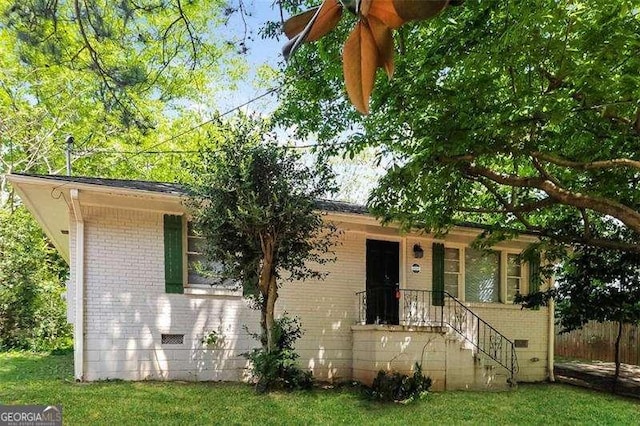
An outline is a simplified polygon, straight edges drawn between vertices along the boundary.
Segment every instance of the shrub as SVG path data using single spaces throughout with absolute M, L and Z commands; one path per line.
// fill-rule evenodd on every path
M 64 262 L 57 254 L 33 219 L 22 206 L 11 212 L 0 208 L 0 350 L 17 349 L 44 351 L 66 348 L 71 345 L 71 327 L 66 321 L 66 305 L 62 296 L 65 290 L 64 284 L 69 270 Z
M 257 348 L 243 355 L 251 361 L 251 372 L 256 382 L 256 390 L 261 393 L 276 389 L 295 390 L 312 388 L 313 382 L 311 372 L 300 369 L 296 362 L 299 356 L 294 349 L 295 341 L 301 337 L 303 332 L 298 318 L 287 317 L 286 314 L 275 321 L 276 349 L 269 353 L 263 348 Z M 254 339 L 260 340 L 260 336 L 253 334 Z
M 366 390 L 366 395 L 371 399 L 382 401 L 405 401 L 418 399 L 424 395 L 428 391 L 431 386 L 432 382 L 430 378 L 422 374 L 422 366 L 416 362 L 413 375 L 410 376 L 396 372 L 390 373 L 380 370 L 374 380 L 371 387 Z

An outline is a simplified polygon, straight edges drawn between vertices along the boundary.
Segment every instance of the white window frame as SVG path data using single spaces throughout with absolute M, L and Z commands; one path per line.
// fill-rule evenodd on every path
M 198 252 L 189 252 L 189 238 L 197 238 L 202 239 L 202 237 L 192 236 L 188 236 L 189 223 L 191 222 L 187 216 L 187 218 L 183 217 L 182 227 L 183 247 L 183 288 L 185 294 L 198 295 L 229 296 L 242 296 L 242 287 L 240 283 L 238 283 L 233 286 L 203 284 L 189 283 L 189 254 L 201 254 Z
M 521 255 L 521 250 L 506 248 L 496 248 L 492 251 L 498 253 L 499 259 L 500 276 L 499 289 L 499 302 L 478 302 L 474 301 L 468 303 L 479 304 L 501 304 L 512 305 L 514 301 L 507 301 L 507 279 L 508 255 Z M 444 242 L 445 248 L 454 248 L 459 250 L 460 260 L 460 266 L 458 286 L 458 299 L 463 302 L 467 303 L 466 296 L 466 251 L 469 247 L 468 245 Z M 529 263 L 521 260 L 520 265 L 520 294 L 526 294 L 529 286 L 528 279 L 528 273 Z
M 501 281 L 504 285 L 501 285 L 501 300 L 506 304 L 513 304 L 513 300 L 508 301 L 508 280 L 510 277 L 515 278 L 517 277 L 508 275 L 508 259 L 509 255 L 520 256 L 522 252 L 520 251 L 508 249 L 508 250 L 501 250 Z M 525 294 L 525 277 L 529 276 L 525 272 L 525 268 L 527 263 L 520 259 L 520 270 L 519 283 L 519 289 L 520 294 Z
M 463 244 L 449 243 L 445 242 L 444 245 L 445 250 L 449 248 L 450 249 L 457 249 L 459 256 L 459 267 L 458 278 L 458 294 L 457 298 L 462 301 L 464 301 L 465 289 L 465 250 L 467 246 Z

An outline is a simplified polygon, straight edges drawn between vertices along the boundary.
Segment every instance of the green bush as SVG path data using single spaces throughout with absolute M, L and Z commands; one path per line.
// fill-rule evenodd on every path
M 380 370 L 373 382 L 371 387 L 366 390 L 366 395 L 371 399 L 382 401 L 400 401 L 415 400 L 420 398 L 428 391 L 431 386 L 432 382 L 430 378 L 422 374 L 422 368 L 420 364 L 416 363 L 414 369 L 414 374 L 410 376 L 396 372 L 390 373 Z
M 294 349 L 295 341 L 301 337 L 303 332 L 298 318 L 292 318 L 285 315 L 275 321 L 276 349 L 268 353 L 263 347 L 257 348 L 243 355 L 251 361 L 251 371 L 256 383 L 256 390 L 261 393 L 277 389 L 291 390 L 310 389 L 313 384 L 312 373 L 299 368 L 296 362 L 299 356 Z M 260 341 L 260 336 L 253 334 L 254 338 Z
M 62 349 L 71 345 L 71 327 L 66 321 L 66 306 L 63 296 L 65 290 L 64 283 L 69 269 L 50 244 L 34 220 L 22 206 L 11 212 L 5 209 L 0 210 L 0 350 L 17 349 L 40 351 Z

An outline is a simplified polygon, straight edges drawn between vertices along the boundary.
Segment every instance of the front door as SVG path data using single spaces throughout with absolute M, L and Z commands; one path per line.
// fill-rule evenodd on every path
M 375 240 L 366 240 L 366 324 L 399 324 L 399 242 Z

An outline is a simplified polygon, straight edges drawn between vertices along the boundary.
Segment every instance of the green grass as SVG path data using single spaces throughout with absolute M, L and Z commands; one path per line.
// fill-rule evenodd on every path
M 248 385 L 234 383 L 108 382 L 77 384 L 72 382 L 72 354 L 52 355 L 21 353 L 2 353 L 0 357 L 0 404 L 62 404 L 65 424 L 107 424 L 111 425 L 138 424 L 252 424 L 269 425 L 292 424 L 360 424 L 374 425 L 453 424 L 637 424 L 640 417 L 640 401 L 558 384 L 521 385 L 515 390 L 507 392 L 457 392 L 431 393 L 423 400 L 409 405 L 381 404 L 365 401 L 355 392 L 348 390 L 322 390 L 289 394 L 279 393 L 256 395 Z

